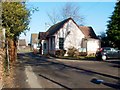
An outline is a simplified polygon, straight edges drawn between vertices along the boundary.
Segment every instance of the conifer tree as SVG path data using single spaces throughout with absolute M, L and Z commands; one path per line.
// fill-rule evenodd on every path
M 110 44 L 112 46 L 120 49 L 120 43 L 119 45 L 120 41 L 120 1 L 117 2 L 111 17 L 110 16 L 110 20 L 108 22 L 107 28 L 108 28 L 106 33 Z

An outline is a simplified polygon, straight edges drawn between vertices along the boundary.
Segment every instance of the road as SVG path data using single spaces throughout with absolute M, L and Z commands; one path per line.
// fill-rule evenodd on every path
M 52 58 L 48 58 L 42 57 L 38 55 L 35 55 L 31 53 L 19 53 L 18 56 L 18 65 L 16 69 L 17 74 L 16 79 L 17 79 L 16 84 L 20 86 L 22 88 L 26 87 L 27 88 L 64 88 L 67 90 L 71 90 L 75 88 L 109 88 L 116 89 L 119 87 L 119 83 L 118 82 L 120 78 L 118 74 L 119 64 L 120 63 L 119 61 L 109 62 L 104 62 L 88 60 L 69 60 Z M 98 80 L 102 80 L 104 81 L 100 84 L 97 84 L 96 79 Z M 20 82 L 17 81 L 20 80 L 20 77 L 24 78 Z

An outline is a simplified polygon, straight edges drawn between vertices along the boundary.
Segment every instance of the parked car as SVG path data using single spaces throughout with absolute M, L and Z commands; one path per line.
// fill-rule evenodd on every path
M 99 48 L 96 53 L 96 55 L 95 55 L 97 60 L 106 60 L 110 58 L 120 58 L 120 50 L 114 48 L 108 47 L 102 47 L 104 48 Z

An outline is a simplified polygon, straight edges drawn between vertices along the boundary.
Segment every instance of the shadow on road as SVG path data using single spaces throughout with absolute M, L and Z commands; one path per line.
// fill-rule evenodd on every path
M 51 79 L 46 77 L 46 76 L 41 75 L 40 73 L 39 76 L 44 78 L 60 86 L 66 89 L 71 90 L 72 90 L 72 89 L 62 84 Z
M 21 61 L 23 61 L 23 64 L 28 65 L 34 66 L 45 65 L 45 66 L 50 65 L 56 65 L 57 67 L 61 67 L 61 69 L 63 69 L 67 67 L 68 68 L 76 69 L 81 71 L 85 71 L 83 72 L 94 74 L 103 76 L 111 78 L 118 80 L 120 80 L 120 77 L 118 77 L 106 74 L 100 72 L 96 72 L 91 70 L 87 70 L 79 67 L 76 67 L 64 64 L 64 63 L 59 62 L 55 62 L 54 58 L 53 61 L 49 61 L 48 58 L 40 56 L 41 55 L 34 54 L 30 52 L 31 53 L 19 53 L 18 55 L 18 59 Z M 60 85 L 61 86 L 65 88 L 68 88 L 69 90 L 69 88 L 61 84 L 46 77 L 40 74 L 38 75 L 53 82 Z M 118 89 L 118 85 L 109 83 L 102 83 L 105 85 L 116 89 L 117 87 Z M 114 63 L 116 62 L 111 62 Z
M 102 84 L 115 89 L 119 89 L 120 85 L 120 83 L 115 83 L 115 84 L 107 82 L 103 81 L 105 80 L 101 80 L 94 78 L 91 80 L 92 83 L 97 84 Z
M 110 60 L 112 61 L 107 61 L 107 63 L 111 64 L 109 66 L 117 68 L 120 68 L 120 60 Z
M 71 68 L 79 70 L 82 70 L 89 73 L 92 73 L 100 75 L 111 78 L 119 80 L 117 79 L 120 79 L 120 77 L 113 76 L 106 74 L 98 72 L 92 71 L 93 70 L 88 70 L 81 68 L 68 65 L 65 64 L 60 62 L 55 62 L 53 58 L 53 61 L 46 60 L 48 59 L 48 58 L 37 55 L 39 54 L 34 54 L 30 52 L 31 53 L 27 53 L 23 54 L 23 53 L 18 54 L 18 58 L 19 56 L 20 60 L 24 60 L 25 57 L 30 57 L 28 58 L 27 58 L 25 63 L 25 64 L 36 65 L 34 66 L 41 65 L 42 65 L 47 62 L 50 62 L 48 64 L 62 65 L 62 66 Z M 28 62 L 27 60 L 31 61 L 32 62 Z M 115 61 L 114 63 L 116 63 Z M 112 63 L 113 63 L 113 62 L 112 61 Z M 42 63 L 43 64 L 41 64 L 41 63 Z

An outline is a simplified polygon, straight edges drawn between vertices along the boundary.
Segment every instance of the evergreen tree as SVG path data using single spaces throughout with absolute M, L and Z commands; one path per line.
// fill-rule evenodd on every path
M 106 34 L 107 32 L 108 41 L 109 39 L 109 44 L 114 47 L 116 47 L 120 49 L 120 43 L 119 45 L 120 39 L 120 2 L 119 0 L 116 4 L 114 11 L 112 14 L 112 16 L 111 16 L 109 21 L 108 22 L 107 29 L 108 27 Z
M 30 12 L 26 7 L 25 3 L 17 2 L 2 2 L 2 10 L 3 8 L 2 13 L 2 27 L 6 29 L 6 40 L 8 43 L 9 49 L 10 59 L 11 61 L 15 61 L 16 60 L 17 52 L 17 42 L 19 35 L 23 32 L 24 32 L 30 28 L 28 26 L 30 17 L 28 16 L 30 16 Z

